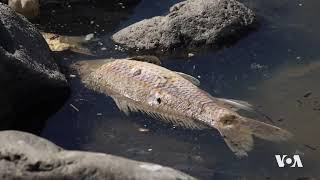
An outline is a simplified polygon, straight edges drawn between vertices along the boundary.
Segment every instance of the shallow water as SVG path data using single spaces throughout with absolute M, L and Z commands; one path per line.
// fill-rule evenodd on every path
M 320 150 L 320 132 L 318 128 L 320 124 L 320 86 L 318 79 L 320 72 L 320 54 L 318 50 L 318 44 L 320 40 L 320 25 L 317 20 L 319 14 L 320 2 L 316 0 L 299 1 L 293 0 L 284 0 L 280 2 L 276 0 L 263 1 L 243 0 L 247 5 L 255 10 L 261 19 L 261 25 L 259 29 L 239 41 L 231 47 L 215 52 L 203 52 L 191 58 L 163 58 L 163 66 L 173 70 L 184 72 L 199 78 L 201 82 L 201 88 L 216 96 L 243 100 L 248 101 L 270 117 L 276 125 L 289 130 L 295 135 L 291 142 L 276 144 L 256 139 L 255 149 L 250 153 L 248 158 L 238 159 L 233 155 L 215 130 L 209 131 L 197 131 L 175 128 L 143 115 L 137 114 L 127 117 L 118 110 L 111 98 L 85 89 L 77 78 L 70 78 L 73 91 L 72 96 L 63 108 L 54 116 L 49 119 L 43 131 L 42 136 L 67 149 L 87 150 L 114 154 L 134 159 L 157 163 L 178 169 L 202 179 L 297 179 L 301 177 L 320 177 Z M 128 55 L 125 51 L 119 51 L 108 38 L 116 31 L 136 21 L 165 13 L 169 6 L 179 1 L 175 0 L 169 0 L 162 3 L 144 0 L 137 5 L 126 19 L 122 19 L 117 25 L 113 24 L 107 31 L 97 33 L 99 38 L 104 39 L 89 46 L 97 56 L 91 57 L 68 53 L 62 53 L 57 56 L 73 61 L 106 57 L 124 57 Z M 304 168 L 278 168 L 274 154 L 300 154 Z M 100 50 L 104 46 L 108 50 Z

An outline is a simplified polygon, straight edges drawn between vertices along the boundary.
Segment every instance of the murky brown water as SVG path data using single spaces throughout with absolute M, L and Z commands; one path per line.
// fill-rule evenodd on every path
M 192 58 L 177 59 L 169 57 L 163 60 L 163 66 L 199 77 L 201 81 L 201 88 L 216 96 L 245 100 L 256 106 L 273 120 L 276 125 L 287 129 L 294 134 L 293 140 L 287 143 L 275 144 L 257 139 L 254 150 L 250 153 L 248 158 L 238 159 L 231 153 L 216 131 L 194 131 L 175 128 L 143 115 L 134 115 L 127 117 L 118 111 L 112 99 L 88 90 L 83 87 L 77 78 L 71 78 L 73 95 L 64 107 L 48 121 L 42 135 L 65 148 L 95 151 L 109 153 L 143 161 L 154 162 L 181 170 L 201 179 L 295 179 L 302 177 L 311 177 L 320 178 L 320 139 L 320 133 L 319 129 L 320 121 L 320 86 L 319 82 L 320 68 L 320 54 L 318 48 L 320 40 L 320 25 L 317 20 L 319 16 L 320 1 L 315 0 L 297 1 L 257 0 L 245 0 L 244 2 L 254 9 L 261 18 L 261 27 L 256 31 L 238 42 L 232 47 L 216 52 L 204 52 Z M 63 63 L 80 60 L 107 57 L 122 57 L 127 56 L 126 52 L 120 51 L 112 43 L 109 39 L 110 35 L 120 28 L 139 20 L 164 13 L 168 7 L 178 1 L 171 0 L 161 3 L 144 0 L 140 2 L 134 9 L 129 12 L 124 11 L 127 18 L 123 18 L 103 32 L 97 31 L 98 36 L 102 39 L 89 45 L 97 57 L 84 56 L 74 53 L 57 53 Z M 274 154 L 300 154 L 304 168 L 278 168 Z M 70 104 L 76 107 L 79 111 L 72 108 Z M 86 30 L 83 35 L 91 32 Z

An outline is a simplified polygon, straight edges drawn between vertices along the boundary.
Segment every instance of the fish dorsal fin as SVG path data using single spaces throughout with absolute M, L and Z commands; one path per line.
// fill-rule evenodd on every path
M 180 72 L 176 72 L 176 73 L 185 79 L 189 81 L 193 84 L 197 86 L 200 86 L 200 81 L 196 78 L 190 75 Z
M 269 121 L 273 124 L 274 124 L 274 121 L 267 115 L 255 108 L 254 107 L 253 105 L 245 101 L 239 100 L 230 99 L 220 98 L 214 98 L 221 102 L 225 105 L 227 105 L 229 109 L 230 108 L 235 111 L 243 110 L 249 112 L 249 113 L 253 113 L 262 117 Z
M 140 61 L 145 62 L 146 62 L 158 65 L 161 65 L 161 62 L 159 58 L 155 56 L 149 55 L 141 55 L 139 56 L 134 56 L 127 59 L 132 60 Z
M 169 123 L 178 126 L 191 129 L 204 129 L 208 128 L 206 125 L 199 123 L 195 120 L 173 114 L 161 112 L 154 111 L 142 106 L 137 104 L 137 103 L 132 100 L 128 98 L 119 97 L 113 94 L 110 94 L 110 95 L 116 103 L 117 107 L 127 115 L 131 112 L 140 112 L 148 115 L 156 119 L 159 119 L 167 123 Z
M 229 106 L 235 110 L 237 111 L 238 110 L 245 110 L 250 112 L 254 112 L 253 106 L 249 103 L 245 101 L 231 99 L 219 98 L 215 98 L 219 101 L 220 101 Z

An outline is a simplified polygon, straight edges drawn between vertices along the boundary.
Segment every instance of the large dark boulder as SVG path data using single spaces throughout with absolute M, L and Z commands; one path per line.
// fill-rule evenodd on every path
M 159 16 L 143 20 L 121 30 L 112 36 L 113 41 L 129 49 L 152 50 L 159 50 L 164 51 L 179 48 L 187 48 L 192 49 L 207 46 L 218 48 L 232 43 L 244 35 L 255 26 L 256 18 L 255 14 L 243 4 L 235 0 L 187 0 L 174 5 L 170 9 L 169 13 L 165 16 Z
M 7 6 L 0 3 L 0 100 L 0 129 L 15 128 L 29 130 L 37 130 L 41 127 L 41 122 L 58 109 L 67 97 L 69 92 L 68 85 L 65 77 L 60 71 L 52 56 L 48 46 L 41 35 L 34 26 L 23 17 L 17 14 Z
M 2 131 L 0 134 L 0 179 L 9 180 L 17 179 L 30 180 L 51 180 L 55 179 L 60 180 L 130 180 L 193 180 L 196 179 L 179 171 L 166 167 L 160 165 L 136 161 L 106 154 L 75 151 L 68 151 L 61 148 L 46 140 L 28 133 L 25 133 L 17 131 Z

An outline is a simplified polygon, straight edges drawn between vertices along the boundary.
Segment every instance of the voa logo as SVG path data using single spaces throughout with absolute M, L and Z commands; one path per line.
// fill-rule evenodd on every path
M 303 165 L 299 155 L 287 156 L 289 155 L 275 155 L 276 160 L 279 167 L 282 168 L 287 166 L 292 167 L 303 167 Z

